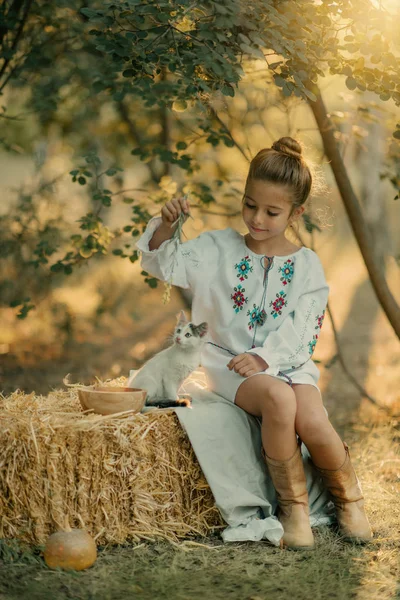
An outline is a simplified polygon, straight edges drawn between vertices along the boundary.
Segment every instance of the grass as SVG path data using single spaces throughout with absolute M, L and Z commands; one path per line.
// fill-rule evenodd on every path
M 86 600 L 97 598 L 112 600 L 119 598 L 139 597 L 144 600 L 153 599 L 196 600 L 202 598 L 224 599 L 235 598 L 254 600 L 295 597 L 299 600 L 327 598 L 341 599 L 354 597 L 364 575 L 366 549 L 343 544 L 329 529 L 317 533 L 317 547 L 315 551 L 306 553 L 282 551 L 261 543 L 247 543 L 223 545 L 217 540 L 207 540 L 208 548 L 187 545 L 175 546 L 164 542 L 140 544 L 137 548 L 120 547 L 101 551 L 95 565 L 86 572 L 72 573 L 48 570 L 35 556 L 27 561 L 26 555 L 6 565 L 1 578 L 0 590 L 5 598 L 29 598 L 33 600 L 45 598 L 70 598 Z
M 41 556 L 41 549 L 21 548 L 16 541 L 2 542 L 0 546 L 0 600 L 31 599 L 118 600 L 128 598 L 167 600 L 198 600 L 202 599 L 225 600 L 278 600 L 293 598 L 297 600 L 345 600 L 354 598 L 358 600 L 386 600 L 400 597 L 400 508 L 398 500 L 400 492 L 400 480 L 399 421 L 395 418 L 377 424 L 369 418 L 369 422 L 360 422 L 353 434 L 352 455 L 364 487 L 368 511 L 375 533 L 374 541 L 366 546 L 354 546 L 343 542 L 335 532 L 326 527 L 316 531 L 316 548 L 314 552 L 292 552 L 278 549 L 263 542 L 223 544 L 217 536 L 174 544 L 159 541 L 142 543 L 134 546 L 100 548 L 98 558 L 93 567 L 83 572 L 66 572 L 48 569 Z

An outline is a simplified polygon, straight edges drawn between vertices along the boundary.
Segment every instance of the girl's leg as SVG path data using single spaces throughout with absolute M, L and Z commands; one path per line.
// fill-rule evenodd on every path
M 245 380 L 238 389 L 236 396 L 235 403 L 246 411 L 255 416 L 262 418 L 262 432 L 263 456 L 276 491 L 280 510 L 279 518 L 284 530 L 282 545 L 294 549 L 311 549 L 315 546 L 309 519 L 308 498 L 306 481 L 300 448 L 297 442 L 295 432 L 296 400 L 294 392 L 287 384 L 266 375 L 256 375 Z
M 323 406 L 322 399 L 319 390 L 312 385 L 300 384 L 294 384 L 293 389 L 296 398 L 297 406 L 295 426 L 296 431 L 309 450 L 315 466 L 326 469 L 337 469 L 341 467 L 345 461 L 346 455 L 343 443 L 330 422 Z
M 292 389 L 285 383 L 275 378 L 265 375 L 255 376 L 245 379 L 238 389 L 235 400 L 235 404 L 254 416 L 261 417 L 262 421 L 261 431 L 264 450 L 269 457 L 276 460 L 286 460 L 293 456 L 297 444 L 295 431 L 296 405 L 296 398 Z
M 315 464 L 333 498 L 340 530 L 344 538 L 350 541 L 358 543 L 365 543 L 371 540 L 372 532 L 364 510 L 364 499 L 358 479 L 352 466 L 347 445 L 342 443 L 338 435 L 330 423 L 323 407 L 320 393 L 315 387 L 308 385 L 293 385 L 297 403 L 296 428 L 297 432 L 308 448 Z

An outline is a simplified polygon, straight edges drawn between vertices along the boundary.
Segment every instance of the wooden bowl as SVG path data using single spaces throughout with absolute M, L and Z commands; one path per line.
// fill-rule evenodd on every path
M 82 407 L 84 411 L 91 409 L 97 414 L 108 415 L 131 410 L 136 413 L 141 411 L 144 406 L 147 394 L 146 390 L 136 388 L 104 386 L 94 386 L 92 387 L 78 389 L 78 394 L 80 401 Z

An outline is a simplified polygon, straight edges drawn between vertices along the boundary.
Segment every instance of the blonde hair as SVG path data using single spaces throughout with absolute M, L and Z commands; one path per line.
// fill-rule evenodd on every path
M 249 171 L 246 182 L 246 187 L 251 180 L 258 180 L 271 182 L 287 186 L 292 194 L 293 210 L 305 203 L 310 193 L 313 181 L 312 174 L 310 168 L 302 155 L 302 148 L 299 142 L 290 137 L 283 137 L 272 144 L 271 148 L 266 148 L 259 151 L 251 161 Z

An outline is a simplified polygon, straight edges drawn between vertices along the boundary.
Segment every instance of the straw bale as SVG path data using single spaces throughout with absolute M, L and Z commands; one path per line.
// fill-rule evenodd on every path
M 32 544 L 43 544 L 49 534 L 64 526 L 66 516 L 72 526 L 86 528 L 99 544 L 116 543 L 146 539 L 164 538 L 174 541 L 193 535 L 207 535 L 212 529 L 224 526 L 212 494 L 199 466 L 189 441 L 173 410 L 157 410 L 145 414 L 99 415 L 83 413 L 75 389 L 71 387 L 66 390 L 55 390 L 46 397 L 17 391 L 7 397 L 0 397 L 0 538 L 16 538 Z M 122 377 L 106 384 L 120 385 Z

